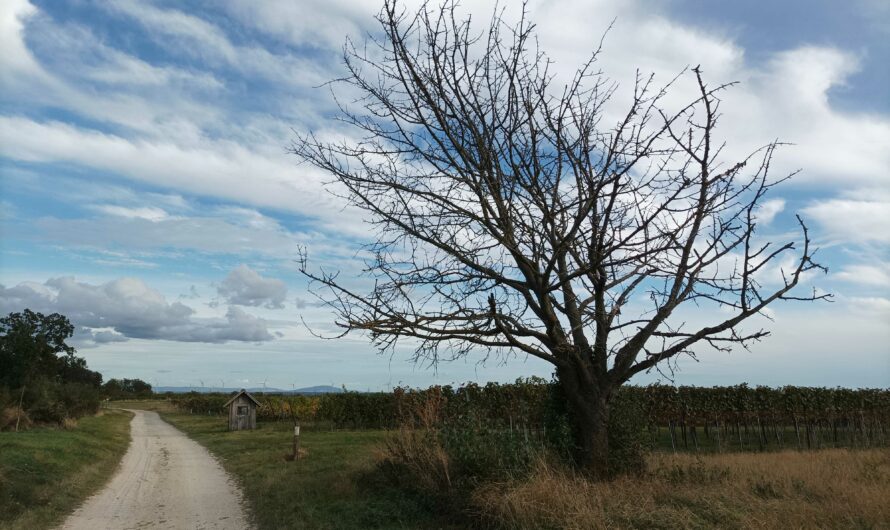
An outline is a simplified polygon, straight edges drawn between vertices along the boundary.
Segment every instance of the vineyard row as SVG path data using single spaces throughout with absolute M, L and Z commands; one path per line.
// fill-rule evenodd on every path
M 886 445 L 890 439 L 890 390 L 795 387 L 699 387 L 653 385 L 623 387 L 613 401 L 613 408 L 633 415 L 648 431 L 656 444 L 661 440 L 675 448 L 738 446 L 755 447 L 795 445 L 800 448 L 845 445 Z M 554 414 L 560 413 L 560 399 L 557 386 L 539 379 L 529 379 L 510 384 L 465 385 L 459 387 L 437 386 L 422 390 L 401 388 L 385 393 L 344 393 L 307 396 L 259 395 L 258 420 L 263 421 L 298 420 L 303 423 L 328 425 L 333 428 L 358 429 L 392 429 L 406 424 L 449 425 L 470 418 L 490 428 L 543 430 Z M 180 410 L 199 414 L 222 414 L 227 394 L 194 394 L 176 396 L 171 399 Z

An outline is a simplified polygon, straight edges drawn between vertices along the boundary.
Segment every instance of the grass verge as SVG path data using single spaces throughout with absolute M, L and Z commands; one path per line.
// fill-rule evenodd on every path
M 73 428 L 65 430 L 57 428 L 35 428 L 25 432 L 0 432 L 0 527 L 7 529 L 25 529 L 48 528 L 58 523 L 91 494 L 100 488 L 115 471 L 130 442 L 129 425 L 131 414 L 121 411 L 102 411 L 99 415 L 81 418 Z
M 474 493 L 474 507 L 478 514 L 493 526 L 514 529 L 690 528 L 784 529 L 789 528 L 890 529 L 890 449 L 857 450 L 828 449 L 823 451 L 720 454 L 716 455 L 650 454 L 648 473 L 638 477 L 626 477 L 607 483 L 593 483 L 557 467 L 541 464 L 529 479 L 512 483 L 487 485 Z
M 346 431 L 324 432 L 304 430 L 301 437 L 301 446 L 307 453 L 297 462 L 286 462 L 283 456 L 291 450 L 292 428 L 288 423 L 260 423 L 255 431 L 227 432 L 225 418 L 162 411 L 163 418 L 209 449 L 239 482 L 246 499 L 253 521 L 259 529 L 302 528 L 310 529 L 423 528 L 451 528 L 447 521 L 441 520 L 418 500 L 384 484 L 374 471 L 375 455 L 386 434 L 382 431 Z

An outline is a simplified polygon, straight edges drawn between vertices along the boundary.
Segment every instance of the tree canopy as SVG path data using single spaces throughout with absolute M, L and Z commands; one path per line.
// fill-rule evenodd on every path
M 697 89 L 682 106 L 668 105 L 665 97 L 675 85 L 656 86 L 653 76 L 638 75 L 633 86 L 619 87 L 595 68 L 599 49 L 563 84 L 534 38 L 534 26 L 524 17 L 510 25 L 498 12 L 478 34 L 453 2 L 436 9 L 426 4 L 413 14 L 388 0 L 378 16 L 381 31 L 364 46 L 346 44 L 344 58 L 347 74 L 333 85 L 344 87 L 352 103 L 341 102 L 340 119 L 352 128 L 350 137 L 338 142 L 306 132 L 292 144 L 293 153 L 333 176 L 334 190 L 367 215 L 377 238 L 366 250 L 365 273 L 374 281 L 371 290 L 357 289 L 354 282 L 303 263 L 302 271 L 316 283 L 318 296 L 335 311 L 338 326 L 367 333 L 383 351 L 408 338 L 416 348 L 416 358 L 436 362 L 476 352 L 522 352 L 553 364 L 574 418 L 581 464 L 599 475 L 607 466 L 608 403 L 615 389 L 634 376 L 706 345 L 722 351 L 767 337 L 767 329 L 741 326 L 776 301 L 826 299 L 823 293 L 795 293 L 806 273 L 820 268 L 804 221 L 798 217 L 800 235 L 784 241 L 766 241 L 757 233 L 759 206 L 768 193 L 789 175 L 774 176 L 770 168 L 779 143 L 771 142 L 741 158 L 731 159 L 717 132 L 722 94 L 731 84 L 707 85 L 700 67 L 682 73 Z M 612 97 L 620 87 L 628 91 L 630 104 L 618 113 Z M 677 310 L 700 308 L 695 326 Z M 779 284 L 763 279 L 767 271 L 775 271 Z
M 21 312 L 13 312 L 0 319 L 0 385 L 9 388 L 20 388 L 35 378 L 44 378 L 58 382 L 74 382 L 97 386 L 101 383 L 101 374 L 88 369 L 85 360 L 75 355 L 76 350 L 65 342 L 74 334 L 74 327 L 66 317 L 57 313 L 46 315 L 26 309 Z

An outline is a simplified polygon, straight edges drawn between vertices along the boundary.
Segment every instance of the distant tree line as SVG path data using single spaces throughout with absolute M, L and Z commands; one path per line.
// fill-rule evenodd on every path
M 153 397 L 153 391 L 152 386 L 148 383 L 139 379 L 109 379 L 102 387 L 103 394 L 106 398 L 114 400 L 125 399 L 141 399 Z
M 22 312 L 13 312 L 0 319 L 0 429 L 20 430 L 34 423 L 60 423 L 97 412 L 102 397 L 122 398 L 143 397 L 151 394 L 151 386 L 137 379 L 110 380 L 103 387 L 101 374 L 88 368 L 86 360 L 76 355 L 76 349 L 65 342 L 73 336 L 75 328 L 66 316 L 56 313 L 46 315 L 25 308 Z

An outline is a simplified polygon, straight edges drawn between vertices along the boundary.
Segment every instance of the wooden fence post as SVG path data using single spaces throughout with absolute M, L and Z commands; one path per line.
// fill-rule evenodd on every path
M 300 458 L 299 452 L 300 446 L 300 426 L 297 422 L 294 427 L 293 442 L 293 457 L 295 460 Z

